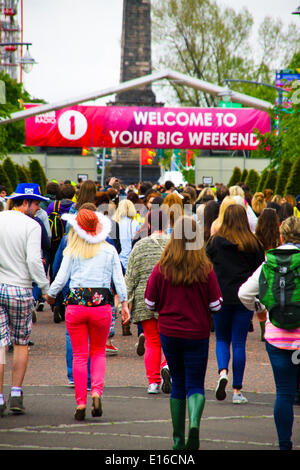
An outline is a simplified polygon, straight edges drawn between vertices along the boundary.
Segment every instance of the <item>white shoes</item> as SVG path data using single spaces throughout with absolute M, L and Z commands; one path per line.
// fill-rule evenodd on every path
M 160 393 L 160 385 L 156 383 L 151 383 L 148 388 L 148 394 L 156 394 Z
M 241 392 L 237 394 L 233 394 L 232 401 L 233 404 L 243 404 L 248 403 L 248 400 L 243 396 Z
M 216 395 L 216 399 L 220 401 L 221 401 L 225 400 L 226 396 L 226 391 L 225 391 L 228 381 L 228 377 L 226 373 L 225 372 L 220 375 L 216 389 L 215 393 Z M 244 404 L 248 403 L 248 401 L 246 397 L 240 392 L 238 393 L 233 393 L 232 399 L 232 403 L 235 404 Z

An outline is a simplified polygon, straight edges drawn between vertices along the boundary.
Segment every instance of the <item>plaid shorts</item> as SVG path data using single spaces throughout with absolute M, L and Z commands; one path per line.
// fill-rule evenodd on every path
M 32 315 L 34 307 L 34 301 L 31 288 L 25 288 L 3 284 L 0 284 L 0 346 L 6 346 L 12 343 L 19 345 L 27 345 L 28 343 L 32 327 Z

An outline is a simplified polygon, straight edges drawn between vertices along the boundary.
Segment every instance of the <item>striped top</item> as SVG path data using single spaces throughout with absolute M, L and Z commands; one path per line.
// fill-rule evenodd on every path
M 265 328 L 265 340 L 272 345 L 281 349 L 296 350 L 300 350 L 300 327 L 293 330 L 288 330 L 279 328 L 273 325 L 267 316 Z M 253 274 L 239 289 L 238 295 L 242 303 L 250 310 L 255 311 L 255 300 L 256 302 L 259 291 L 259 278 L 262 266 L 261 264 Z M 281 246 L 280 249 L 287 249 L 292 246 L 287 244 Z
M 265 326 L 265 340 L 269 343 L 276 347 L 281 349 L 296 350 L 300 350 L 300 328 L 292 330 L 286 330 L 278 328 L 272 324 L 268 319 Z

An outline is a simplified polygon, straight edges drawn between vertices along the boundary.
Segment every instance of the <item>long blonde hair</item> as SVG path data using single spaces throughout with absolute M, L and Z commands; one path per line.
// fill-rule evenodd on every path
M 208 196 L 212 196 L 215 201 L 216 199 L 216 194 L 213 190 L 213 189 L 209 187 L 206 187 L 202 189 L 197 198 L 196 201 L 197 202 L 201 201 L 204 198 Z
M 280 233 L 285 243 L 289 243 L 298 244 L 300 243 L 300 221 L 299 217 L 291 216 L 289 217 L 283 221 L 280 227 Z
M 217 218 L 212 224 L 211 229 L 211 235 L 213 235 L 219 229 L 223 222 L 225 210 L 231 205 L 237 204 L 237 202 L 234 196 L 226 196 L 223 200 L 220 206 L 219 214 Z
M 251 202 L 251 206 L 253 210 L 256 214 L 261 214 L 264 208 L 265 209 L 267 206 L 267 204 L 265 200 L 264 195 L 262 192 L 256 192 L 253 196 Z
M 107 242 L 104 241 L 96 244 L 92 244 L 81 238 L 75 231 L 71 226 L 68 235 L 68 242 L 66 247 L 64 251 L 63 250 L 63 255 L 68 255 L 71 257 L 78 259 L 78 258 L 83 259 L 89 259 L 94 257 L 100 252 L 102 244 Z
M 245 194 L 243 189 L 239 186 L 238 185 L 234 185 L 234 186 L 229 187 L 229 195 L 232 196 L 240 196 L 244 198 L 245 198 Z
M 119 223 L 122 218 L 127 216 L 128 217 L 132 219 L 134 219 L 137 215 L 135 207 L 133 203 L 128 199 L 124 199 L 119 202 L 114 218 L 115 221 Z

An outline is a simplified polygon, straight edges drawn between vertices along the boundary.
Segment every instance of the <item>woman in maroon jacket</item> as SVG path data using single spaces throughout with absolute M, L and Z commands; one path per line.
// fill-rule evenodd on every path
M 175 224 L 170 240 L 162 254 L 159 262 L 154 268 L 148 281 L 145 293 L 145 302 L 147 307 L 159 313 L 158 324 L 163 351 L 167 360 L 172 380 L 172 388 L 170 404 L 173 428 L 174 449 L 199 449 L 199 425 L 205 402 L 204 391 L 204 381 L 206 372 L 210 331 L 210 317 L 211 311 L 217 311 L 221 306 L 222 299 L 216 276 L 203 248 L 203 235 L 198 224 L 190 217 L 180 217 Z M 185 436 L 186 396 L 188 404 L 189 424 L 189 435 L 185 444 Z

